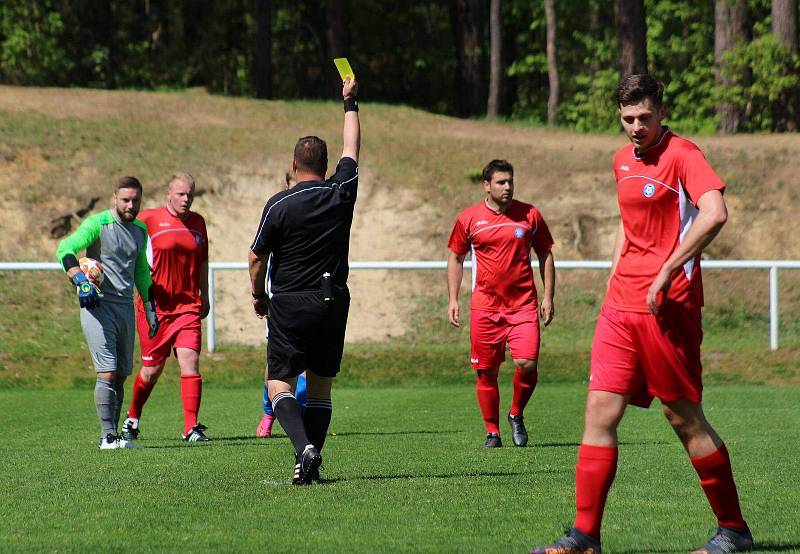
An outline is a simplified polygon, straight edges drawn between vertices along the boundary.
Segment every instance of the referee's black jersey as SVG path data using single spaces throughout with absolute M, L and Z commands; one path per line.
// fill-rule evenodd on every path
M 358 169 L 356 161 L 344 156 L 338 163 L 335 173 L 325 181 L 304 181 L 285 191 L 279 192 L 269 199 L 263 211 L 259 227 L 251 247 L 254 253 L 261 256 L 272 254 L 270 276 L 271 294 L 320 290 L 323 273 L 329 273 L 333 284 L 345 286 L 348 276 L 349 239 L 358 183 Z

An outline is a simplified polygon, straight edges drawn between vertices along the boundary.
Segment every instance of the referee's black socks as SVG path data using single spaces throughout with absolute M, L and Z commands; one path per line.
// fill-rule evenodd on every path
M 306 402 L 304 417 L 306 434 L 313 445 L 320 451 L 322 450 L 330 423 L 332 414 L 332 403 L 330 399 L 321 399 L 309 397 Z
M 300 405 L 292 393 L 288 392 L 280 392 L 273 397 L 272 401 L 274 413 L 282 427 L 289 437 L 298 455 L 303 452 L 306 446 L 312 443 L 307 436 Z

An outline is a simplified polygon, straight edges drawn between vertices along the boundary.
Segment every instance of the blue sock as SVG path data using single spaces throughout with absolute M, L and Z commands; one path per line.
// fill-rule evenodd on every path
M 307 390 L 306 377 L 301 374 L 297 379 L 295 391 L 295 396 L 301 407 L 305 407 L 307 395 Z M 265 383 L 263 391 L 263 397 L 262 406 L 264 414 L 269 415 L 274 415 L 273 412 L 272 405 L 269 399 L 268 387 Z
M 295 396 L 300 406 L 304 408 L 306 406 L 307 392 L 307 384 L 305 375 L 298 375 L 295 391 Z
M 269 397 L 267 384 L 264 384 L 262 406 L 264 414 L 267 415 L 273 416 L 273 409 Z

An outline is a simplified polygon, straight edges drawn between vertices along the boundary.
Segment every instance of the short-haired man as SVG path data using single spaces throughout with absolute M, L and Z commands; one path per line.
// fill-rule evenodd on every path
M 133 444 L 119 437 L 117 432 L 124 393 L 124 380 L 132 373 L 134 340 L 134 323 L 133 292 L 134 284 L 144 304 L 148 332 L 151 336 L 158 331 L 158 322 L 152 297 L 150 269 L 145 254 L 148 241 L 146 227 L 136 217 L 139 211 L 142 197 L 142 184 L 134 177 L 122 177 L 116 184 L 112 208 L 89 217 L 83 221 L 76 231 L 61 241 L 57 247 L 56 258 L 63 267 L 71 283 L 76 286 L 81 309 L 80 320 L 96 373 L 95 402 L 101 428 L 100 449 L 131 448 Z M 92 283 L 81 270 L 77 255 L 84 249 L 87 257 L 100 261 L 104 271 L 104 279 L 99 288 Z
M 457 328 L 460 324 L 458 299 L 463 275 L 463 265 L 466 254 L 472 251 L 474 279 L 470 311 L 471 364 L 477 374 L 476 385 L 477 397 L 487 434 L 484 446 L 488 448 L 500 447 L 498 373 L 508 344 L 516 368 L 513 381 L 513 399 L 508 417 L 515 446 L 526 446 L 528 434 L 524 424 L 523 413 L 537 383 L 537 364 L 540 342 L 540 319 L 545 326 L 551 322 L 554 312 L 555 265 L 552 251 L 553 239 L 541 214 L 534 206 L 514 199 L 514 169 L 506 160 L 492 160 L 483 170 L 483 187 L 486 195 L 483 201 L 466 209 L 458 216 L 448 243 L 447 279 L 449 300 L 448 321 Z M 538 302 L 530 258 L 531 248 L 536 254 L 544 287 L 542 299 Z
M 139 436 L 139 421 L 144 406 L 158 380 L 171 353 L 176 356 L 180 370 L 180 394 L 182 402 L 184 423 L 181 437 L 188 442 L 204 442 L 209 440 L 204 433 L 205 427 L 197 422 L 202 393 L 202 380 L 199 370 L 199 359 L 201 348 L 201 321 L 209 313 L 208 286 L 208 240 L 205 220 L 201 215 L 191 210 L 195 188 L 195 179 L 189 173 L 176 173 L 167 181 L 166 206 L 143 210 L 138 217 L 146 226 L 150 241 L 147 256 L 152 270 L 153 294 L 159 308 L 160 324 L 158 333 L 152 337 L 148 336 L 144 307 L 141 300 L 138 304 L 137 325 L 140 335 L 142 367 L 135 380 L 131 402 L 123 427 L 123 437 L 131 441 Z
M 349 239 L 358 182 L 357 162 L 360 148 L 360 129 L 356 97 L 357 83 L 349 78 L 343 84 L 344 112 L 343 151 L 334 175 L 325 181 L 327 166 L 327 148 L 325 142 L 314 136 L 303 137 L 296 143 L 292 165 L 296 177 L 294 186 L 273 196 L 266 204 L 248 256 L 254 308 L 258 318 L 268 318 L 268 391 L 275 415 L 292 442 L 295 452 L 295 469 L 293 484 L 306 486 L 318 477 L 322 450 L 332 414 L 331 389 L 333 379 L 340 369 L 350 297 L 347 286 Z M 307 399 L 304 413 L 292 392 L 297 378 L 305 369 L 307 380 Z M 268 262 L 271 253 L 272 259 L 270 274 L 271 298 L 265 290 Z
M 554 546 L 533 549 L 534 554 L 599 553 L 601 524 L 606 500 L 616 472 L 618 455 L 617 428 L 629 403 L 648 408 L 654 396 L 660 398 L 664 412 L 687 452 L 718 522 L 717 533 L 695 553 L 726 553 L 752 550 L 752 536 L 742 515 L 727 449 L 703 413 L 700 349 L 703 296 L 699 256 L 728 220 L 723 194 L 725 186 L 695 144 L 677 136 L 660 124 L 667 113 L 662 103 L 663 85 L 647 74 L 625 77 L 618 87 L 617 100 L 622 126 L 632 144 L 619 149 L 613 162 L 621 217 L 605 301 L 598 319 L 592 349 L 590 382 L 585 411 L 585 427 L 576 467 L 576 518 L 572 529 Z

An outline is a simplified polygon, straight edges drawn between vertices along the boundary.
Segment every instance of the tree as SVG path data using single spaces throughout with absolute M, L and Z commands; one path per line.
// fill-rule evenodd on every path
M 350 48 L 350 39 L 348 23 L 348 0 L 328 0 L 327 11 L 327 23 L 326 36 L 328 48 L 328 56 L 330 59 L 342 57 L 346 57 Z M 341 89 L 341 81 L 340 77 L 332 64 L 328 63 L 326 66 L 331 84 L 335 89 Z
M 779 43 L 793 55 L 797 55 L 798 51 L 797 18 L 797 0 L 772 0 L 771 8 L 772 22 L 772 31 Z M 797 131 L 800 124 L 800 101 L 798 88 L 794 87 L 783 91 L 773 105 L 773 128 L 777 131 Z
M 729 52 L 746 38 L 746 0 L 715 0 L 715 20 L 714 43 L 715 77 L 717 83 L 725 89 L 742 84 L 746 79 L 746 75 L 742 73 L 742 67 L 737 72 L 731 67 L 725 67 L 725 54 Z M 718 122 L 717 127 L 718 131 L 724 133 L 733 133 L 737 131 L 743 119 L 743 114 L 739 106 L 726 99 L 722 99 L 717 105 L 716 109 Z
M 482 3 L 480 0 L 451 0 L 450 4 L 457 55 L 456 88 L 457 112 L 459 116 L 468 117 L 477 115 L 482 112 L 484 83 L 481 68 L 483 33 L 483 28 L 480 8 Z
M 546 49 L 549 83 L 549 94 L 547 110 L 548 124 L 555 125 L 557 121 L 557 113 L 559 93 L 559 79 L 556 52 L 556 25 L 555 0 L 545 0 L 545 5 L 547 32 Z
M 262 99 L 268 99 L 272 97 L 271 76 L 271 49 L 272 45 L 271 34 L 271 4 L 270 0 L 255 0 L 256 38 L 256 97 Z
M 643 0 L 614 0 L 614 7 L 618 38 L 618 62 L 621 79 L 628 75 L 647 73 L 646 23 L 645 18 L 645 12 Z
M 487 117 L 497 117 L 499 110 L 502 75 L 502 32 L 501 9 L 501 0 L 491 0 L 490 7 L 490 72 L 489 91 L 487 107 Z

